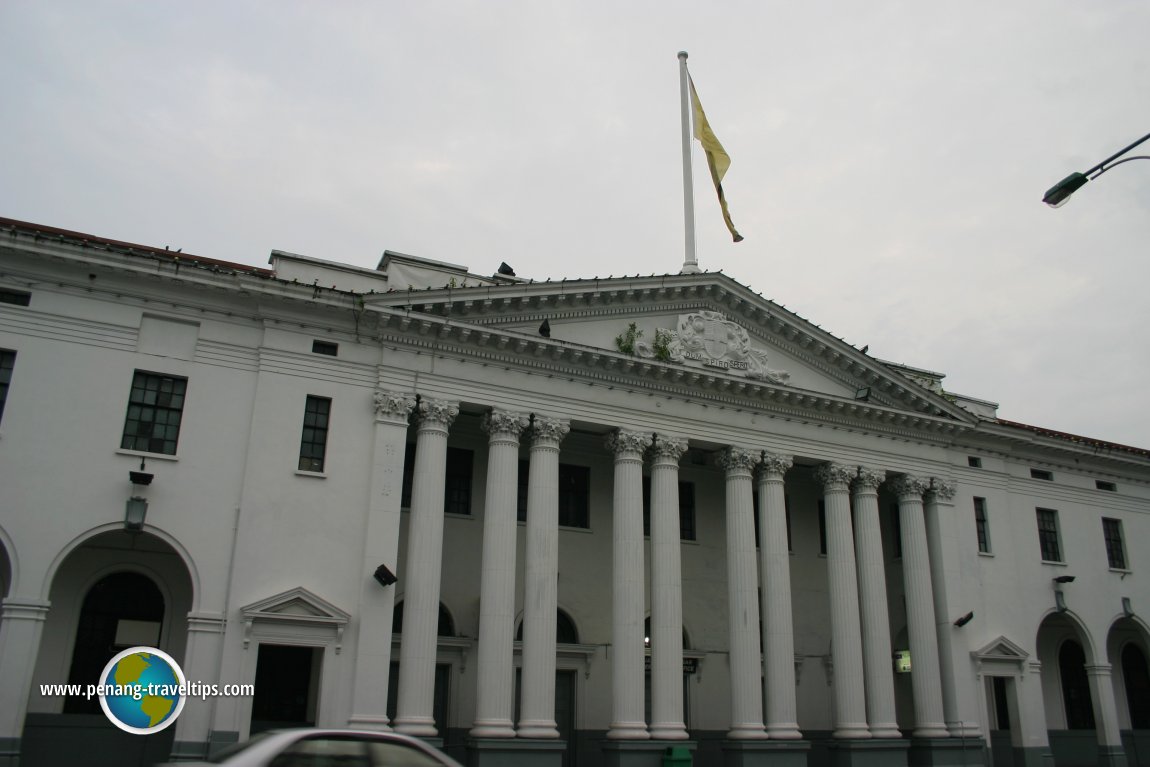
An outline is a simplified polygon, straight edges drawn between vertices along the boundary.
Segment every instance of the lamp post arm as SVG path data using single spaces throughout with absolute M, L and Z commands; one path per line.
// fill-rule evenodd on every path
M 1135 160 L 1150 160 L 1150 155 L 1137 155 L 1123 159 L 1101 168 L 1090 177 L 1090 180 L 1095 179 L 1107 171 L 1123 163 Z
M 1150 134 L 1147 134 L 1134 142 L 1125 148 L 1114 154 L 1090 169 L 1086 171 L 1083 175 L 1089 176 L 1096 171 L 1103 171 L 1109 168 L 1105 167 L 1112 161 L 1133 149 L 1144 142 L 1150 139 Z

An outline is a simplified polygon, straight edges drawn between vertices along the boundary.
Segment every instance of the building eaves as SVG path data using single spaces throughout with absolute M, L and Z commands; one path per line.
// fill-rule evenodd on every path
M 71 244 L 78 247 L 98 249 L 123 255 L 164 261 L 185 266 L 237 273 L 242 273 L 271 278 L 275 276 L 272 270 L 209 258 L 167 249 L 110 239 L 74 231 L 6 218 L 0 216 L 0 233 L 6 233 L 11 237 L 30 236 L 37 241 L 43 240 Z

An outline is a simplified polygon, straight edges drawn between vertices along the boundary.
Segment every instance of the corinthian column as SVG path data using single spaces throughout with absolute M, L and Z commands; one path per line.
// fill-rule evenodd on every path
M 956 489 L 955 482 L 934 478 L 925 497 L 925 521 L 933 591 L 935 618 L 938 641 L 945 726 L 953 737 L 978 737 L 980 733 L 978 722 L 978 705 L 974 685 L 968 672 L 969 656 L 964 647 L 953 641 L 957 629 L 952 622 L 952 609 L 962 604 L 960 562 L 953 517 L 954 509 L 953 501 Z
M 643 453 L 652 441 L 651 434 L 618 430 L 608 438 L 607 446 L 615 453 L 613 512 L 613 616 L 612 645 L 613 675 L 613 720 L 606 737 L 612 739 L 648 739 L 644 707 L 644 539 L 642 525 L 642 475 Z
M 913 733 L 914 737 L 947 737 L 949 733 L 944 724 L 937 637 L 935 623 L 931 574 L 925 526 L 922 496 L 929 484 L 920 478 L 903 475 L 894 480 L 893 488 L 898 497 L 904 581 L 911 662 L 911 679 L 914 699 L 915 727 Z
M 425 399 L 418 404 L 419 420 L 405 568 L 404 628 L 401 643 L 396 730 L 411 735 L 435 737 L 437 733 L 433 715 L 433 696 L 441 575 L 447 440 L 449 428 L 459 411 L 457 403 Z
M 653 459 L 651 473 L 651 621 L 652 721 L 650 731 L 652 739 L 680 740 L 688 737 L 684 722 L 683 703 L 682 589 L 681 572 L 678 477 L 680 459 L 688 446 L 685 439 L 658 434 L 651 450 Z
M 360 608 L 358 612 L 357 673 L 354 680 L 353 707 L 349 723 L 356 727 L 387 728 L 386 708 L 391 660 L 395 587 L 381 588 L 372 576 L 379 565 L 384 564 L 395 573 L 399 539 L 402 479 L 408 419 L 416 403 L 414 394 L 378 389 L 374 396 L 374 439 L 364 552 Z
M 469 735 L 476 738 L 510 738 L 515 736 L 513 721 L 513 646 L 515 607 L 515 570 L 517 523 L 516 514 L 519 435 L 530 423 L 527 415 L 495 409 L 483 417 L 482 427 L 489 435 L 489 452 L 485 502 L 481 576 L 481 589 L 477 681 L 476 719 Z
M 857 469 L 836 464 L 823 464 L 816 472 L 816 479 L 824 488 L 828 576 L 831 605 L 832 648 L 834 665 L 835 738 L 871 738 L 866 722 L 862 651 L 859 643 L 860 629 L 857 576 L 848 486 Z
M 569 431 L 568 421 L 536 416 L 533 423 L 527 501 L 525 583 L 521 715 L 517 732 L 520 738 L 559 738 L 554 707 L 558 558 L 558 472 L 560 443 Z
M 726 510 L 729 620 L 729 643 L 731 686 L 731 727 L 726 736 L 731 739 L 760 739 L 768 737 L 763 725 L 760 653 L 760 630 L 758 596 L 758 583 L 753 520 L 752 471 L 761 458 L 759 454 L 730 446 L 719 455 L 718 463 L 726 472 Z
M 855 538 L 860 597 L 867 714 L 873 738 L 899 738 L 900 734 L 896 719 L 888 608 L 877 489 L 885 479 L 885 472 L 860 466 L 853 487 Z
M 769 736 L 774 739 L 798 739 L 802 737 L 797 725 L 793 625 L 790 579 L 790 558 L 787 534 L 784 481 L 784 475 L 793 465 L 790 457 L 766 453 L 763 457 L 758 486 L 761 539 L 760 546 L 760 568 L 762 573 L 761 606 L 763 620 L 765 653 L 763 670 L 766 682 L 766 726 Z

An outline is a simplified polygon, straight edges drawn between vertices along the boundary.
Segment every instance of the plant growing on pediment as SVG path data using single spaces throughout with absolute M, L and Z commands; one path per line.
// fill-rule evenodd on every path
M 642 336 L 643 332 L 638 329 L 635 322 L 631 322 L 626 330 L 615 337 L 615 343 L 619 351 L 626 354 L 633 355 L 636 353 L 636 344 L 638 339 Z
M 672 356 L 670 346 L 673 336 L 671 331 L 663 328 L 658 328 L 655 332 L 655 336 L 651 346 L 655 359 L 664 362 L 670 361 Z

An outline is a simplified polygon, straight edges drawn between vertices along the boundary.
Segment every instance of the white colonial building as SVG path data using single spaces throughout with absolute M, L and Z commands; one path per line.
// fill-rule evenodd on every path
M 471 765 L 661 765 L 669 746 L 687 749 L 697 765 L 1150 765 L 1150 451 L 998 420 L 994 404 L 945 391 L 940 374 L 877 360 L 720 273 L 534 281 L 388 252 L 373 270 L 274 251 L 267 270 L 0 218 L 0 765 L 131 764 L 201 756 L 263 728 L 296 724 L 390 728 L 428 738 Z M 122 734 L 85 698 L 47 694 L 42 684 L 92 683 L 113 653 L 138 643 L 166 650 L 197 683 L 255 685 L 254 696 L 190 699 L 174 726 L 151 737 Z

